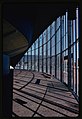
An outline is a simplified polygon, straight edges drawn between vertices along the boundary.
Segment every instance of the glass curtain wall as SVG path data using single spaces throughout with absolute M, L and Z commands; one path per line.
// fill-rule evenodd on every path
M 78 99 L 79 95 L 79 12 L 77 7 L 76 10 L 76 14 L 75 19 L 72 20 L 68 20 L 68 11 L 62 16 L 59 17 L 46 29 L 45 30 L 36 40 L 28 50 L 25 54 L 23 58 L 18 63 L 15 68 L 18 69 L 22 69 L 33 70 L 41 72 L 44 72 L 53 75 L 53 76 L 61 81 L 67 85 L 73 92 L 77 97 Z

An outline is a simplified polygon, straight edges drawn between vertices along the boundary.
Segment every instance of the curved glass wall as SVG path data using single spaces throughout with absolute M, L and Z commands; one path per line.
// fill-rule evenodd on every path
M 46 29 L 45 30 L 36 40 L 28 50 L 25 54 L 24 56 L 16 66 L 15 68 L 18 69 L 22 69 L 33 70 L 41 72 L 44 72 L 53 75 L 53 76 L 61 81 L 67 85 L 73 92 L 77 97 L 78 99 L 79 93 L 79 18 L 78 7 L 76 10 L 76 14 L 75 18 L 77 19 L 69 20 L 68 19 L 68 12 L 66 12 L 64 16 L 59 17 Z

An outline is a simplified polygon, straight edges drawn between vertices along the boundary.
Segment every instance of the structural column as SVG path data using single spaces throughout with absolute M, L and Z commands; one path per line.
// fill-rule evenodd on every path
M 2 98 L 2 111 L 3 117 L 12 117 L 12 105 L 13 91 L 13 69 L 10 69 L 10 63 L 9 56 L 5 55 L 3 55 L 3 73 L 2 88 L 2 95 L 3 93 Z

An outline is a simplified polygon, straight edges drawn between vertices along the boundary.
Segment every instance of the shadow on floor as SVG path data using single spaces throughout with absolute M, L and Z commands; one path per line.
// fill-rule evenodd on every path
M 42 73 L 42 76 L 41 74 L 35 72 L 32 72 L 32 74 L 34 73 L 33 79 L 26 85 L 23 84 L 23 86 L 21 85 L 23 81 L 27 82 L 29 81 L 25 78 L 26 79 L 21 78 L 21 81 L 20 78 L 16 80 L 16 76 L 15 78 L 13 82 L 13 112 L 12 116 L 17 117 L 15 116 L 24 117 L 77 117 L 79 114 L 79 107 L 78 103 L 75 99 L 74 97 L 64 84 L 63 84 L 55 79 L 53 81 L 50 77 L 48 80 L 44 78 L 46 78 Z M 26 73 L 25 77 L 26 75 L 27 79 L 31 73 L 31 71 L 25 71 Z M 37 75 L 37 79 L 34 84 L 33 81 L 35 78 Z M 15 69 L 14 74 L 16 73 L 17 78 L 18 77 L 19 77 L 19 74 L 17 76 L 17 73 Z M 24 71 L 20 73 L 22 76 L 24 72 Z M 41 75 L 42 79 L 41 80 L 40 76 Z M 17 88 L 18 86 L 19 88 L 19 89 Z M 48 81 L 49 80 L 51 81 Z M 21 88 L 22 87 L 24 88 Z

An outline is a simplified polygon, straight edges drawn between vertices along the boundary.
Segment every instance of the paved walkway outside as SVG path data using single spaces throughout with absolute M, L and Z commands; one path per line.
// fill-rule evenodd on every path
M 27 71 L 21 70 L 23 71 L 18 70 L 14 70 L 14 74 L 13 89 L 13 109 L 12 116 L 15 117 L 19 116 L 20 117 L 77 117 L 79 113 L 79 110 L 78 103 L 75 99 L 71 92 L 69 92 L 68 88 L 58 80 L 54 78 L 51 78 L 51 76 L 47 74 L 43 73 L 35 72 L 36 71 L 30 72 L 32 71 Z

